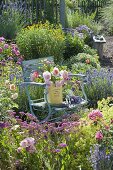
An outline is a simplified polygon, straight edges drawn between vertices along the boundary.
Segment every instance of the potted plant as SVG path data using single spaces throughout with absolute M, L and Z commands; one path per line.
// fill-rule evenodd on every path
M 41 67 L 42 74 L 40 74 L 37 72 L 36 71 L 31 74 L 31 76 L 30 76 L 32 81 L 43 82 L 46 84 L 48 92 L 47 96 L 48 100 L 49 103 L 52 104 L 62 104 L 63 100 L 62 90 L 62 86 L 67 82 L 68 78 L 68 72 L 65 70 L 61 70 L 57 67 L 54 67 L 52 62 L 51 64 L 51 62 L 46 60 L 45 62 L 44 60 L 44 65 L 42 69 Z

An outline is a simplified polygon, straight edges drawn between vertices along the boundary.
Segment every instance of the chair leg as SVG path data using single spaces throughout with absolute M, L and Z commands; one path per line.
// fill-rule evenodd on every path
M 30 107 L 30 111 L 33 116 L 35 116 L 33 109 L 31 105 L 29 105 Z

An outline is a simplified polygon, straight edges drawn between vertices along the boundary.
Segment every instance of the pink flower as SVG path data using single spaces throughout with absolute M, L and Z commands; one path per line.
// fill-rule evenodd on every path
M 61 81 L 56 81 L 55 83 L 56 87 L 58 87 L 62 86 L 62 85 Z
M 8 44 L 4 44 L 4 48 L 6 49 L 10 46 Z
M 68 76 L 68 72 L 66 70 L 62 70 L 60 73 L 61 77 L 65 80 L 67 80 Z
M 89 119 L 90 119 L 94 121 L 95 121 L 103 117 L 102 113 L 98 110 L 94 110 L 88 115 Z
M 0 46 L 0 53 L 4 52 L 3 51 L 3 50 Z
M 48 71 L 47 71 L 43 73 L 43 77 L 46 83 L 47 82 L 51 79 L 51 73 Z
M 5 40 L 5 38 L 4 37 L 0 37 L 0 42 L 6 41 Z
M 51 86 L 53 84 L 52 81 L 45 81 L 45 82 L 47 86 Z
M 96 139 L 98 140 L 102 140 L 103 138 L 103 134 L 99 131 L 98 131 L 95 136 Z
M 32 81 L 36 80 L 34 79 L 39 77 L 39 73 L 36 71 L 30 74 L 30 80 Z
M 18 51 L 15 51 L 16 56 L 19 56 L 20 54 L 21 53 L 17 50 Z
M 56 67 L 55 66 L 52 73 L 54 76 L 58 76 L 59 74 L 59 69 Z

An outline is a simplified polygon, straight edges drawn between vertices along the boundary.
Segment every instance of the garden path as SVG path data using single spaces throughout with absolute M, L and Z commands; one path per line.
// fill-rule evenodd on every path
M 106 43 L 104 45 L 103 51 L 104 57 L 103 55 L 103 60 L 99 61 L 101 62 L 101 66 L 104 67 L 113 67 L 113 36 L 106 36 L 105 39 L 106 39 Z

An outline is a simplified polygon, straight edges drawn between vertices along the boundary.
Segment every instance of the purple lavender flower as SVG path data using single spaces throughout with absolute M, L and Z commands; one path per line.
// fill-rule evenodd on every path
M 60 149 L 56 149 L 52 152 L 59 153 L 62 151 Z
M 0 122 L 0 128 L 6 128 L 10 126 L 10 123 L 8 122 Z
M 6 60 L 10 61 L 14 59 L 12 57 L 7 57 L 9 58 Z
M 62 148 L 68 147 L 67 146 L 67 144 L 65 143 L 61 143 L 58 145 Z

